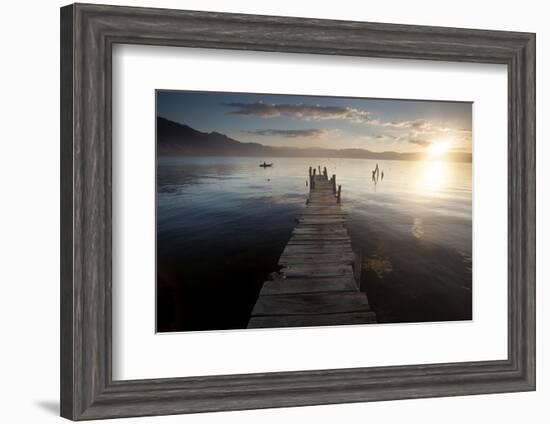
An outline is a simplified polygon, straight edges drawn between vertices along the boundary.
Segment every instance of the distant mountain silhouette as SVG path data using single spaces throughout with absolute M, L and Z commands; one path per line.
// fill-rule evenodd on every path
M 374 152 L 364 149 L 341 149 L 307 148 L 277 147 L 267 146 L 257 143 L 246 143 L 238 141 L 220 133 L 214 132 L 209 133 L 197 131 L 189 126 L 171 121 L 161 117 L 157 117 L 157 155 L 162 156 L 237 156 L 272 157 L 326 157 L 355 158 L 387 160 L 421 160 L 424 156 L 423 152 L 411 153 L 400 153 L 391 151 L 383 152 Z M 443 159 L 448 161 L 465 162 L 471 162 L 472 154 L 460 152 L 448 152 Z

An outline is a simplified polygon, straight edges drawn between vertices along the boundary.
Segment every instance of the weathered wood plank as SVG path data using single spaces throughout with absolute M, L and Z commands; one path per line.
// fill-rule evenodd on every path
M 323 225 L 338 224 L 342 224 L 346 221 L 346 217 L 338 218 L 333 218 L 313 217 L 307 217 L 303 218 L 298 218 L 298 222 L 302 225 Z
M 291 235 L 289 242 L 308 240 L 318 240 L 325 243 L 332 243 L 333 241 L 351 243 L 351 240 L 346 232 L 346 234 L 318 231 L 314 231 L 312 232 L 303 232 Z
M 280 273 L 287 278 L 328 278 L 332 277 L 353 276 L 353 272 L 349 272 L 349 271 L 343 268 L 338 268 L 334 267 L 334 268 L 327 270 L 326 269 L 320 270 L 309 270 L 297 268 L 295 269 L 290 269 L 284 268 Z
M 263 315 L 299 315 L 322 314 L 337 313 L 366 312 L 370 311 L 370 309 L 365 296 L 359 292 L 336 292 L 332 293 L 303 293 L 278 295 L 260 296 L 253 310 L 252 315 L 256 316 Z
M 293 277 L 293 278 L 280 279 L 279 281 L 284 281 L 288 283 L 289 284 L 299 284 L 305 281 L 318 280 L 318 281 L 322 280 L 329 279 L 332 281 L 339 282 L 344 284 L 351 283 L 356 284 L 355 280 L 354 280 L 353 276 L 347 275 L 346 276 L 326 278 L 318 277 L 320 278 L 297 278 Z
M 342 292 L 347 291 L 357 291 L 357 287 L 354 280 L 350 278 L 317 278 L 319 279 L 311 278 L 309 279 L 289 279 L 265 282 L 260 292 L 260 296 L 285 294 L 298 293 L 314 293 L 332 291 Z
M 347 221 L 344 219 L 339 220 L 323 221 L 322 221 L 314 219 L 312 220 L 299 220 L 300 225 L 313 225 L 330 224 L 336 224 L 340 223 L 341 224 L 345 224 L 343 223 Z
M 334 248 L 338 247 L 344 247 L 349 246 L 351 249 L 351 244 L 349 241 L 337 240 L 326 241 L 320 240 L 295 240 L 293 239 L 288 242 L 288 246 L 293 246 L 308 245 L 313 247 L 317 247 L 318 249 L 322 249 L 329 246 Z
M 337 218 L 343 218 L 347 215 L 343 212 L 338 210 L 332 210 L 323 208 L 313 209 L 308 210 L 302 214 L 301 218 L 314 218 L 318 217 L 324 219 L 329 218 L 333 216 Z
M 297 254 L 281 257 L 279 261 L 279 265 L 285 266 L 287 265 L 304 263 L 337 264 L 341 264 L 354 263 L 355 259 L 352 255 L 330 254 Z
M 309 227 L 296 227 L 293 231 L 293 235 L 340 235 L 349 237 L 348 231 L 342 228 L 328 227 L 325 228 L 317 226 Z
M 352 268 L 350 264 L 340 264 L 335 266 L 331 264 L 324 265 L 315 263 L 303 263 L 305 264 L 291 265 L 285 266 L 282 271 L 297 270 L 309 270 L 321 272 L 328 270 L 337 270 L 341 269 L 346 271 L 346 272 Z
M 297 244 L 295 245 L 287 245 L 283 251 L 283 255 L 287 257 L 294 254 L 312 254 L 321 253 L 328 254 L 335 253 L 333 254 L 342 253 L 348 255 L 352 255 L 353 253 L 351 245 L 340 246 L 334 245 L 325 247 L 321 250 L 318 245 Z
M 358 313 L 321 314 L 313 315 L 273 316 L 258 316 L 251 319 L 248 324 L 248 328 L 252 328 L 299 327 L 324 326 L 350 325 L 369 324 L 376 323 L 376 316 L 374 312 L 362 312 Z
M 298 236 L 292 236 L 288 243 L 290 245 L 294 244 L 311 243 L 317 244 L 322 246 L 333 245 L 351 245 L 351 240 L 347 237 L 336 237 L 338 236 L 331 237 L 325 237 L 313 235 L 309 236 L 303 235 Z
M 336 233 L 336 234 L 340 233 L 348 235 L 347 230 L 343 226 L 331 225 L 320 225 L 318 226 L 297 226 L 293 231 L 293 233 L 298 234 L 322 233 Z

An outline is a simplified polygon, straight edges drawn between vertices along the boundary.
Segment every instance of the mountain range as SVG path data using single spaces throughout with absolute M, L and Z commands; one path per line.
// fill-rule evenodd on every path
M 383 160 L 421 160 L 424 156 L 423 152 L 409 153 L 400 153 L 391 151 L 381 152 L 375 152 L 364 149 L 349 149 L 303 148 L 267 146 L 259 143 L 247 143 L 238 141 L 218 132 L 202 132 L 185 125 L 157 116 L 157 155 L 162 156 L 233 156 L 274 157 L 328 157 L 374 159 Z M 457 152 L 449 152 L 442 159 L 447 161 L 464 162 L 471 162 L 472 158 L 471 153 Z

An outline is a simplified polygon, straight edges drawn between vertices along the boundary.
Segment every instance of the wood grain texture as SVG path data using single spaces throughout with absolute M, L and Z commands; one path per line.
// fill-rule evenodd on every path
M 260 296 L 252 312 L 252 316 L 289 315 L 311 315 L 358 312 L 367 312 L 371 310 L 364 294 L 356 291 L 352 291 L 313 293 L 298 293 L 264 296 Z
M 252 318 L 248 325 L 248 328 L 292 327 L 327 326 L 347 325 L 354 324 L 356 325 L 368 323 L 376 323 L 376 314 L 372 312 L 356 312 L 352 313 L 336 313 L 309 315 L 259 316 Z
M 231 14 L 79 4 L 61 9 L 61 414 L 75 420 L 275 407 L 532 390 L 535 386 L 535 34 L 524 33 Z M 508 249 L 509 319 L 509 356 L 507 360 L 386 367 L 381 367 L 127 381 L 111 381 L 111 54 L 114 43 L 121 43 L 285 52 L 507 64 L 509 81 L 509 233 Z M 291 247 L 305 254 L 311 252 L 306 244 Z M 304 225 L 316 225 L 316 216 L 304 218 Z M 336 225 L 342 222 L 339 217 L 333 220 Z
M 312 278 L 302 279 L 298 278 L 294 278 L 290 284 L 288 281 L 265 281 L 260 292 L 260 296 L 264 296 L 294 293 L 306 293 L 344 291 L 352 291 L 357 289 L 357 285 L 352 275 L 333 278 L 320 278 L 316 279 Z
M 61 8 L 61 22 L 60 35 L 61 45 L 60 54 L 61 86 L 60 101 L 60 132 L 61 136 L 60 151 L 60 187 L 61 191 L 60 200 L 60 275 L 61 279 L 60 290 L 61 301 L 60 320 L 61 324 L 60 339 L 60 347 L 61 351 L 60 360 L 60 410 L 62 415 L 66 417 L 75 416 L 75 407 L 78 401 L 74 394 L 76 387 L 73 366 L 75 362 L 74 352 L 75 348 L 73 334 L 78 321 L 74 315 L 74 302 L 73 269 L 74 265 L 73 250 L 73 173 L 73 102 L 72 84 L 73 78 L 73 7 Z

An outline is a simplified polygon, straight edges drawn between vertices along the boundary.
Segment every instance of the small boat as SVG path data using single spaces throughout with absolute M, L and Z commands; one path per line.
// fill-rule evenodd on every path
M 264 163 L 259 165 L 259 166 L 264 168 L 273 166 L 273 163 L 268 163 L 264 162 Z

